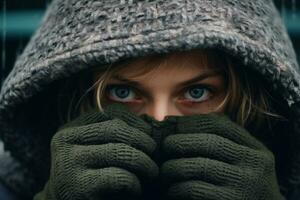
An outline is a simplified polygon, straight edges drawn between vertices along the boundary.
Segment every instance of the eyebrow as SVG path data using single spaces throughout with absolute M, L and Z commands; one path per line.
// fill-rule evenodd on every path
M 209 69 L 205 69 L 205 71 L 197 76 L 189 80 L 179 83 L 178 86 L 181 86 L 188 85 L 195 82 L 200 81 L 209 77 L 211 77 L 219 75 L 224 73 L 224 69 L 220 68 L 211 68 Z M 120 81 L 125 82 L 132 85 L 137 86 L 141 86 L 141 85 L 138 81 L 134 81 L 129 79 L 127 79 L 118 74 L 116 76 L 115 74 L 112 78 L 116 79 Z

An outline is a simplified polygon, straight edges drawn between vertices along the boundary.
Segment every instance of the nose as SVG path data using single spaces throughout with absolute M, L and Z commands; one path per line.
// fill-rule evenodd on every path
M 181 115 L 179 111 L 177 110 L 175 105 L 167 100 L 160 99 L 157 101 L 155 101 L 147 106 L 146 111 L 145 113 L 158 121 L 163 121 L 167 115 Z

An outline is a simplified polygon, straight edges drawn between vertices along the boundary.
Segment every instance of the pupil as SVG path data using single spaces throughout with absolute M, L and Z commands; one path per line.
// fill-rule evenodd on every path
M 128 89 L 127 89 L 123 87 L 124 88 L 120 87 L 122 88 L 118 88 L 116 91 L 116 92 L 118 96 L 118 97 L 122 98 L 126 97 L 129 93 Z
M 203 92 L 203 90 L 198 88 L 190 90 L 190 93 L 193 98 L 198 98 L 202 96 Z

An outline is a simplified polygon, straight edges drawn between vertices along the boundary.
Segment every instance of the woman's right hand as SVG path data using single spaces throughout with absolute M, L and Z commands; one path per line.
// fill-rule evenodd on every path
M 154 180 L 158 175 L 159 169 L 155 162 L 150 158 L 156 147 L 156 142 L 146 133 L 152 129 L 142 120 L 126 110 L 118 104 L 115 104 L 107 107 L 104 112 L 94 111 L 85 114 L 72 121 L 60 128 L 51 141 L 51 164 L 50 177 L 43 190 L 35 196 L 34 200 L 68 200 L 99 199 L 103 200 L 110 199 L 133 199 L 141 195 L 143 182 L 148 182 Z

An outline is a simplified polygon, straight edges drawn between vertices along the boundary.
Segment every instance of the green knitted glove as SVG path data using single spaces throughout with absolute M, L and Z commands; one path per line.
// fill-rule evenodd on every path
M 279 200 L 284 199 L 279 190 L 275 171 L 274 156 L 264 145 L 251 135 L 243 128 L 233 122 L 223 114 L 211 113 L 207 114 L 178 117 L 177 122 L 176 132 L 167 136 L 164 140 L 162 146 L 162 153 L 165 159 L 161 168 L 161 177 L 166 193 L 166 199 L 195 200 L 249 200 Z
M 50 177 L 43 190 L 34 197 L 35 200 L 74 200 L 99 199 L 103 200 L 110 199 L 131 199 L 138 198 L 142 192 L 142 185 L 149 182 L 158 176 L 159 168 L 150 157 L 156 147 L 156 143 L 149 135 L 151 128 L 149 125 L 119 104 L 113 104 L 105 109 L 103 113 L 96 111 L 92 111 L 83 115 L 61 127 L 51 140 L 51 166 Z

